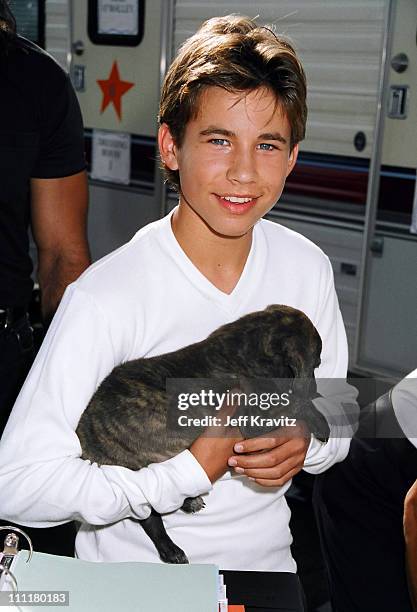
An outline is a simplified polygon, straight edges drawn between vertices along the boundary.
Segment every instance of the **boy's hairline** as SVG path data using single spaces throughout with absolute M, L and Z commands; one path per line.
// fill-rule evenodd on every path
M 188 120 L 182 129 L 182 135 L 184 138 L 185 131 L 189 122 L 197 118 L 201 108 L 201 99 L 204 93 L 211 88 L 218 88 L 230 93 L 241 94 L 243 95 L 238 98 L 234 104 L 237 104 L 244 97 L 245 97 L 252 92 L 263 89 L 269 92 L 274 96 L 275 102 L 274 108 L 272 114 L 279 108 L 284 117 L 285 116 L 289 123 L 291 132 L 290 143 L 290 152 L 292 151 L 297 143 L 292 141 L 293 126 L 292 126 L 286 109 L 279 97 L 279 94 L 267 83 L 261 84 L 255 87 L 238 89 L 234 88 L 227 88 L 221 85 L 208 83 L 209 84 L 202 84 L 196 93 L 195 104 L 193 110 Z M 182 143 L 178 143 L 175 136 L 172 132 L 171 128 L 167 122 L 163 121 L 159 121 L 161 126 L 165 122 L 170 131 L 176 146 L 181 147 Z

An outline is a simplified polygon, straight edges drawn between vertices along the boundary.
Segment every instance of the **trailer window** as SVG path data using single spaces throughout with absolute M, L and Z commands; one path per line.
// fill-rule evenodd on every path
M 144 20 L 145 0 L 88 0 L 88 32 L 90 40 L 95 44 L 101 45 L 120 46 L 138 46 L 143 38 L 144 28 Z
M 13 0 L 10 4 L 11 9 L 16 19 L 17 31 L 20 35 L 43 47 L 45 43 L 45 0 Z

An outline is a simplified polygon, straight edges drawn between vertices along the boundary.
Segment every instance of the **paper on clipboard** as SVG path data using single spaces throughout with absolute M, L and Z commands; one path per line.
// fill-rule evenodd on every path
M 98 34 L 128 35 L 135 36 L 138 34 L 138 8 L 139 0 L 98 0 Z

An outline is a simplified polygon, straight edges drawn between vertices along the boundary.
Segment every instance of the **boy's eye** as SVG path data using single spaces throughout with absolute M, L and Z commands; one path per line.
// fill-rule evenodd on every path
M 277 148 L 277 147 L 271 144 L 267 143 L 261 143 L 258 145 L 261 150 L 269 151 L 276 150 Z
M 209 142 L 213 144 L 223 146 L 223 145 L 227 145 L 229 142 L 228 140 L 221 138 L 214 138 L 216 139 L 211 139 Z

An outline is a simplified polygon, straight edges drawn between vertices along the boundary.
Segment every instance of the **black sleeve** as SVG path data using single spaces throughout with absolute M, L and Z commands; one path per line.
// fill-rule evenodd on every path
M 38 159 L 32 171 L 32 178 L 57 178 L 73 175 L 85 169 L 84 142 L 83 124 L 79 104 L 68 75 L 54 62 L 43 73 L 43 85 L 39 110 L 40 132 L 40 151 Z

